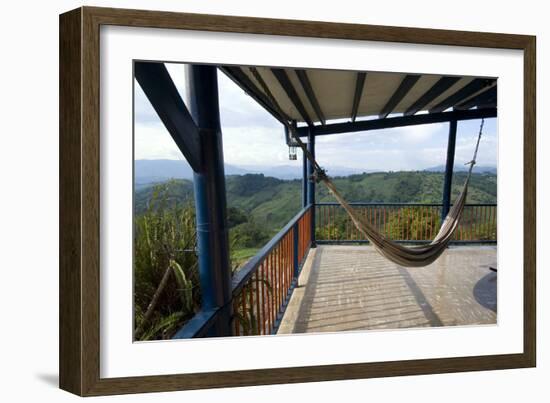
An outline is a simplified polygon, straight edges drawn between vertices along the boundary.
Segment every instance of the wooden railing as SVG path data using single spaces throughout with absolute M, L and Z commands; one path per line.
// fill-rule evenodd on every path
M 431 240 L 437 233 L 441 224 L 442 204 L 419 204 L 411 203 L 407 204 L 389 203 L 351 203 L 354 208 L 372 225 L 384 235 L 393 240 L 405 242 L 423 242 Z M 316 240 L 321 243 L 358 243 L 367 242 L 363 235 L 358 231 L 343 208 L 338 203 L 317 203 L 316 208 Z M 497 204 L 467 204 L 453 238 L 452 242 L 473 242 L 477 243 L 490 242 L 497 242 Z

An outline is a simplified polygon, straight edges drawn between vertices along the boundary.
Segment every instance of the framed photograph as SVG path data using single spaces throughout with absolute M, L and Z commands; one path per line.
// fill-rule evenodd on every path
M 60 15 L 60 388 L 82 396 L 532 367 L 536 364 L 535 221 L 535 36 L 505 34 L 84 7 Z

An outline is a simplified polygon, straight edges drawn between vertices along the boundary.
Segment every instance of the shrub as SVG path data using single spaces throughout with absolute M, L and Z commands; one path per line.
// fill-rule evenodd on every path
M 396 211 L 392 211 L 389 216 L 387 223 L 387 235 L 390 239 L 399 240 L 426 240 L 435 235 L 439 229 L 441 222 L 439 214 L 439 210 L 435 209 L 420 210 L 414 207 L 406 207 Z
M 158 185 L 154 191 L 146 211 L 134 218 L 134 306 L 136 339 L 142 340 L 170 338 L 178 328 L 191 318 L 200 307 L 200 291 L 195 248 L 196 244 L 195 211 L 192 205 L 186 204 L 167 203 L 166 185 Z M 156 301 L 154 308 L 146 318 L 146 312 L 155 297 Z M 156 293 L 161 283 L 164 283 L 160 293 Z

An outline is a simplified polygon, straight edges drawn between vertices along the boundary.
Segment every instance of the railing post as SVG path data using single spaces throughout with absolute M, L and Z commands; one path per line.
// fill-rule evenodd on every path
M 207 336 L 232 336 L 232 305 L 231 272 L 229 260 L 228 234 L 226 212 L 226 199 L 223 152 L 219 112 L 217 77 L 216 66 L 187 66 L 188 107 L 195 122 L 200 129 L 201 153 L 201 170 L 194 172 L 194 191 L 196 215 L 196 223 L 199 271 L 203 310 L 222 308 L 215 323 L 209 331 Z
M 442 205 L 441 219 L 442 223 L 448 213 L 450 209 L 451 198 L 452 182 L 456 144 L 457 122 L 456 120 L 451 120 L 449 123 L 449 131 L 447 151 L 445 174 Z
M 299 227 L 298 222 L 296 222 L 293 227 L 293 275 L 294 279 L 297 279 L 299 275 L 299 263 L 300 265 L 298 253 L 299 254 L 298 248 L 299 250 Z
M 314 172 L 314 167 L 312 163 L 308 160 L 307 170 L 308 176 L 308 204 L 311 205 L 311 210 L 310 214 L 311 220 L 310 225 L 311 223 L 311 247 L 316 247 L 315 230 L 315 179 L 313 178 Z M 307 146 L 309 151 L 315 160 L 315 136 L 310 128 L 308 131 L 308 142 Z

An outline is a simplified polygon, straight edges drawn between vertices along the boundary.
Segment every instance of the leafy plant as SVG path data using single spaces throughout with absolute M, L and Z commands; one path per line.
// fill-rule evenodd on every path
M 437 233 L 441 222 L 439 214 L 439 210 L 434 209 L 422 210 L 415 207 L 407 207 L 390 213 L 386 226 L 387 232 L 387 236 L 392 239 L 407 240 L 426 240 Z
M 266 301 L 260 300 L 260 310 L 263 304 L 268 304 L 267 300 L 273 296 L 273 288 L 269 280 L 260 273 L 258 273 L 259 276 L 257 281 L 253 281 L 253 276 L 244 286 L 236 298 L 237 304 L 234 305 L 234 310 L 233 314 L 242 335 L 259 335 L 261 327 L 264 323 L 260 323 L 260 315 L 257 311 L 258 305 L 251 296 L 259 295 L 261 299 L 266 298 Z
M 167 191 L 169 185 L 156 185 L 148 202 L 146 211 L 134 218 L 134 301 L 136 338 L 142 340 L 170 338 L 176 330 L 192 317 L 199 308 L 201 298 L 195 250 L 196 244 L 195 213 L 193 205 L 174 203 Z

